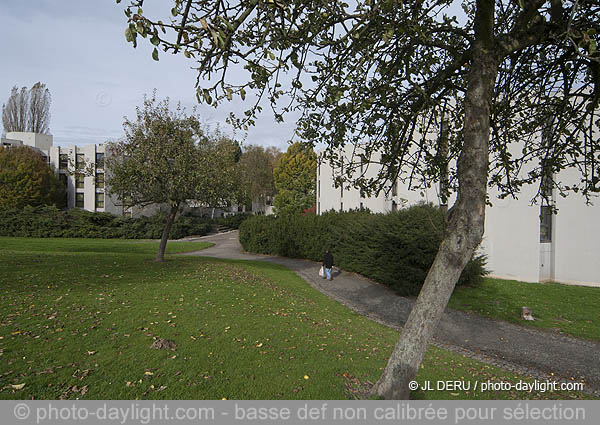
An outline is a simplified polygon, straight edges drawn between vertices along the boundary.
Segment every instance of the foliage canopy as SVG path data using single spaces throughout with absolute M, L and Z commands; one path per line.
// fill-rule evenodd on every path
M 164 50 L 195 59 L 199 73 L 197 84 L 198 99 L 214 105 L 237 94 L 244 100 L 247 90 L 256 92 L 255 105 L 242 119 L 231 117 L 236 125 L 252 124 L 264 95 L 278 108 L 276 117 L 296 106 L 302 110 L 298 133 L 307 141 L 326 143 L 328 158 L 366 193 L 383 190 L 388 180 L 403 179 L 411 186 L 429 186 L 433 180 L 449 181 L 445 189 L 457 191 L 456 201 L 448 213 L 445 236 L 384 373 L 373 390 L 385 398 L 408 398 L 408 383 L 414 378 L 459 276 L 483 237 L 488 184 L 499 188 L 501 196 L 515 195 L 523 184 L 548 181 L 562 191 L 581 191 L 587 196 L 599 190 L 600 163 L 598 134 L 600 106 L 600 3 L 596 0 L 462 0 L 463 16 L 457 17 L 455 0 L 358 0 L 351 5 L 341 0 L 271 0 L 223 1 L 174 0 L 169 23 L 150 19 L 142 9 L 143 0 L 130 0 L 126 12 L 129 22 L 125 37 L 135 45 L 138 34 Z M 575 182 L 562 182 L 558 174 L 563 168 L 578 168 L 580 177 Z M 340 157 L 338 148 L 350 142 L 357 148 L 350 164 Z M 376 173 L 356 172 L 364 161 L 378 163 Z M 232 70 L 241 68 L 248 76 L 241 79 Z M 438 135 L 444 121 L 446 134 Z
M 55 175 L 53 171 L 44 160 L 40 152 L 28 146 L 20 146 L 9 148 L 0 148 L 0 208 L 22 208 L 26 206 L 54 205 L 63 206 L 65 197 L 65 187 Z
M 124 123 L 125 136 L 124 140 L 110 145 L 106 161 L 110 173 L 107 179 L 108 192 L 124 204 L 142 206 L 154 204 L 167 204 L 170 209 L 163 235 L 163 239 L 157 259 L 162 261 L 169 231 L 177 213 L 184 202 L 189 201 L 205 206 L 220 207 L 229 205 L 236 190 L 235 163 L 239 158 L 240 148 L 237 143 L 218 134 L 210 134 L 202 128 L 200 118 L 193 113 L 189 114 L 179 105 L 172 111 L 169 105 L 169 100 L 158 101 L 154 95 L 150 98 L 144 98 L 143 106 L 137 108 L 137 115 L 135 120 L 126 119 Z
M 309 1 L 258 0 L 225 2 L 173 0 L 169 21 L 153 20 L 142 9 L 143 1 L 131 0 L 126 10 L 129 22 L 125 37 L 135 45 L 139 35 L 166 52 L 181 53 L 198 64 L 197 100 L 214 105 L 238 95 L 244 100 L 249 92 L 255 93 L 255 106 L 242 118 L 232 118 L 238 125 L 253 124 L 263 97 L 280 106 L 275 112 L 278 118 L 295 106 L 304 111 L 298 130 L 306 141 L 327 143 L 332 161 L 340 162 L 336 148 L 348 143 L 358 146 L 353 164 L 346 164 L 345 174 L 366 191 L 383 189 L 385 182 L 400 176 L 416 187 L 428 184 L 439 176 L 440 165 L 454 164 L 462 148 L 464 105 L 474 53 L 476 13 L 478 9 L 492 17 L 492 27 L 485 29 L 493 35 L 491 57 L 498 69 L 491 107 L 491 124 L 489 184 L 497 186 L 503 194 L 515 194 L 523 184 L 539 181 L 543 168 L 552 173 L 566 167 L 578 167 L 582 179 L 571 186 L 554 181 L 560 190 L 597 191 L 599 182 L 598 140 L 589 129 L 598 123 L 600 52 L 597 48 L 600 31 L 600 5 L 592 0 L 462 1 L 462 12 L 454 0 L 403 1 L 397 0 L 344 2 L 327 0 Z M 448 123 L 449 150 L 446 157 L 436 156 L 438 132 L 443 119 Z M 360 163 L 366 159 L 386 165 L 374 176 L 356 175 Z M 456 169 L 450 167 L 450 186 L 456 188 Z M 535 164 L 526 169 L 522 163 L 530 161 Z M 515 141 L 523 145 L 511 148 Z
M 280 158 L 277 166 L 273 172 L 275 187 L 277 190 L 274 200 L 275 209 L 278 214 L 288 214 L 299 213 L 311 207 L 315 204 L 316 196 L 316 176 L 317 158 L 312 146 L 303 143 L 297 142 L 288 147 L 287 151 Z

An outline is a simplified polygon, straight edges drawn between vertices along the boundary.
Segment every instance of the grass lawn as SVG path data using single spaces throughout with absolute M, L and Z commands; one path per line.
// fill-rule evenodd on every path
M 486 278 L 483 284 L 475 287 L 457 287 L 454 292 L 449 303 L 449 307 L 459 310 L 477 313 L 483 316 L 515 323 L 520 325 L 537 327 L 551 330 L 590 340 L 600 341 L 600 316 L 598 312 L 600 304 L 600 288 L 566 285 L 555 283 L 528 283 L 509 280 Z M 525 321 L 520 318 L 521 309 L 524 306 L 531 307 L 535 321 Z
M 153 261 L 158 243 L 115 240 L 0 238 L 0 283 L 3 292 L 0 301 L 0 399 L 222 399 L 345 399 L 355 397 L 379 377 L 398 336 L 397 332 L 367 320 L 313 289 L 294 273 L 280 266 L 263 262 L 226 261 L 199 257 L 167 257 L 168 262 L 160 264 Z M 512 381 L 527 379 L 431 346 L 417 380 Z M 414 398 L 487 399 L 587 398 L 580 393 L 475 392 L 471 391 L 414 392 Z M 149 349 L 155 338 L 166 338 L 178 344 L 175 351 Z M 202 248 L 200 243 L 170 243 L 168 254 Z

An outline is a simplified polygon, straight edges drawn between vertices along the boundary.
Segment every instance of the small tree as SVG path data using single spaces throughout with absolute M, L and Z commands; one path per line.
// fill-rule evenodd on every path
M 297 142 L 289 146 L 288 150 L 282 155 L 274 172 L 274 183 L 278 193 L 274 199 L 274 205 L 277 213 L 282 214 L 299 213 L 314 205 L 316 197 L 316 165 L 317 167 L 316 155 L 310 145 Z
M 45 161 L 39 151 L 27 146 L 21 146 L 10 148 L 0 148 L 0 208 L 22 208 L 26 206 L 55 205 L 61 207 L 65 197 L 65 188 Z
M 108 193 L 117 197 L 120 202 L 132 206 L 146 206 L 152 204 L 168 204 L 169 211 L 156 258 L 159 262 L 164 261 L 164 254 L 169 234 L 180 207 L 185 201 L 192 200 L 213 207 L 221 207 L 229 203 L 234 181 L 233 174 L 237 144 L 221 136 L 210 136 L 205 133 L 195 112 L 189 114 L 178 104 L 174 111 L 170 109 L 168 98 L 159 102 L 154 95 L 148 100 L 145 96 L 143 106 L 136 109 L 137 115 L 135 122 L 126 118 L 124 124 L 125 136 L 123 140 L 110 146 L 106 161 L 109 172 L 107 179 Z

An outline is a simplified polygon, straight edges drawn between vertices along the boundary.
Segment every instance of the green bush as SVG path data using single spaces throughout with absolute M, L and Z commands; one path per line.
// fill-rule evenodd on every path
M 159 213 L 151 217 L 128 218 L 116 216 L 109 213 L 93 212 L 77 209 L 62 211 L 53 206 L 32 207 L 28 206 L 22 209 L 0 210 L 0 236 L 37 237 L 70 237 L 95 238 L 160 239 L 166 220 L 166 213 Z M 181 216 L 175 222 L 170 232 L 170 238 L 175 239 L 193 235 L 205 235 L 211 230 L 211 223 L 206 219 L 193 217 Z
M 217 218 L 212 221 L 216 224 L 221 225 L 228 227 L 232 229 L 238 229 L 241 223 L 250 217 L 254 217 L 252 213 L 247 213 L 239 213 L 225 217 Z
M 305 216 L 297 215 L 276 218 L 261 216 L 252 217 L 240 225 L 240 242 L 246 251 L 321 261 L 324 251 L 329 248 L 334 255 L 336 266 L 345 270 L 359 273 L 388 286 L 401 295 L 417 295 L 436 254 L 442 237 L 442 215 L 439 209 L 429 205 L 420 205 L 389 214 L 372 214 L 366 211 L 328 212 L 318 216 L 310 214 Z M 457 285 L 473 285 L 481 282 L 485 273 L 486 258 L 480 255 L 474 257 L 465 268 Z

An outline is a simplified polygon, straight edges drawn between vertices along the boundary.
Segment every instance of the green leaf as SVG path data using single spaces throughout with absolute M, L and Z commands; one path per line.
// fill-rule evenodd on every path
M 156 34 L 155 35 L 154 34 L 150 40 L 151 42 L 154 46 L 158 46 L 160 42 L 160 40 Z
M 244 89 L 245 88 L 241 88 L 240 91 L 240 95 L 242 100 L 245 100 L 245 97 L 246 93 Z
M 229 88 L 227 88 L 226 91 L 226 95 L 229 101 L 233 100 L 232 99 L 232 90 Z
M 177 12 L 178 14 L 177 7 L 176 9 L 175 7 L 171 9 L 171 12 L 172 16 L 177 16 Z
M 204 99 L 209 105 L 212 104 L 212 99 L 210 95 L 209 90 L 204 89 L 203 92 L 203 97 Z
M 186 58 L 190 58 L 191 56 L 190 52 L 186 50 L 185 52 L 184 50 L 184 55 Z
M 156 47 L 153 50 L 152 54 L 152 58 L 156 61 L 160 60 L 159 59 L 158 55 L 158 51 Z

